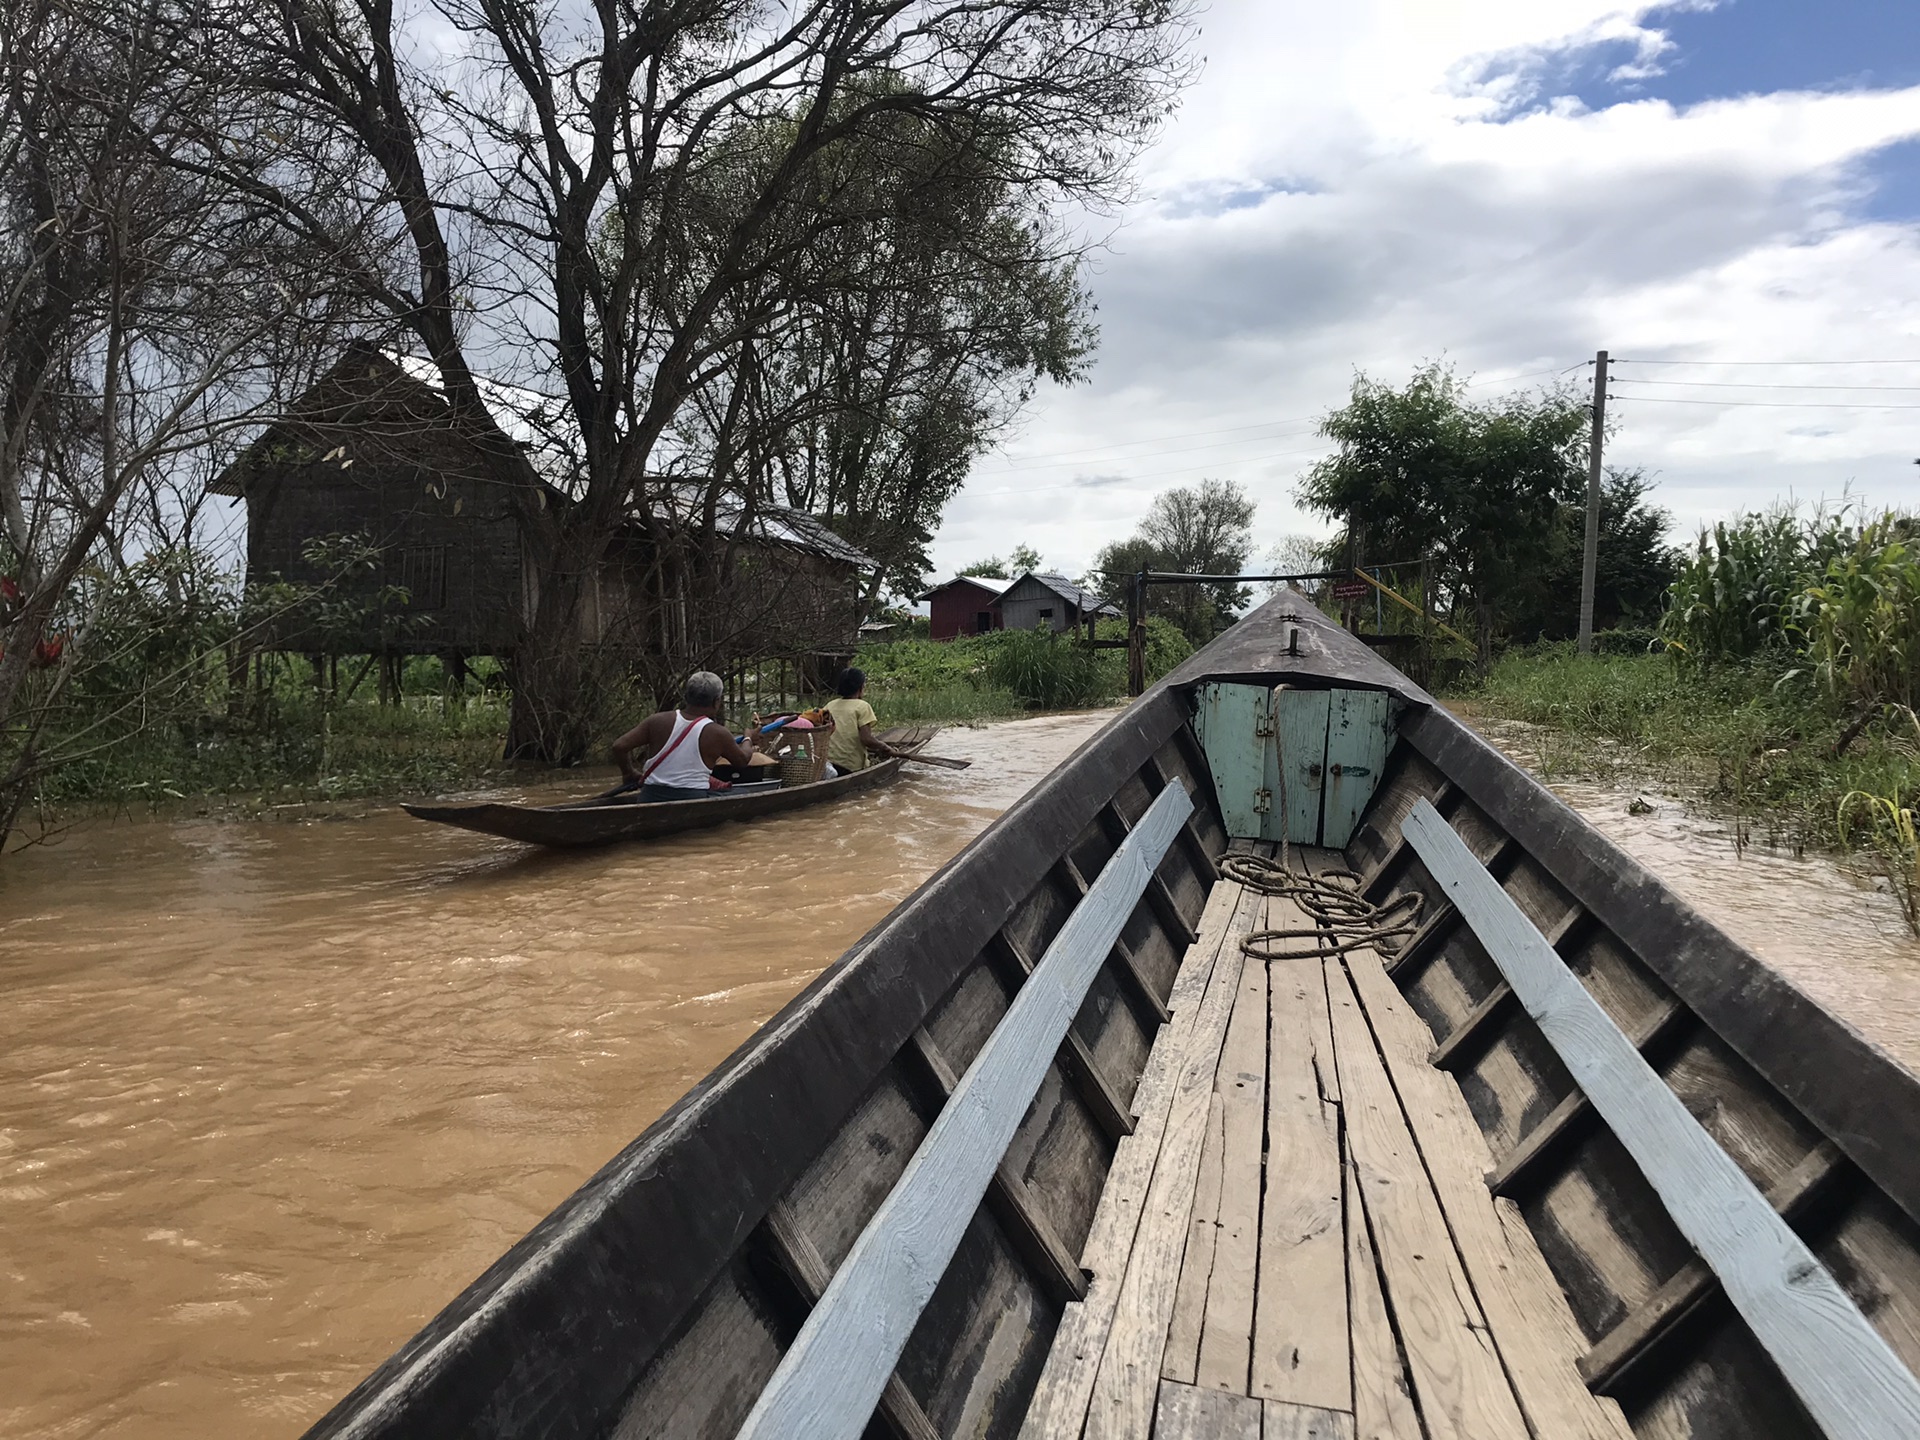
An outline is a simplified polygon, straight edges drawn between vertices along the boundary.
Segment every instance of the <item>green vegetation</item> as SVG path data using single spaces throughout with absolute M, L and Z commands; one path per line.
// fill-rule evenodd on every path
M 1339 448 L 1304 474 L 1298 491 L 1301 503 L 1345 527 L 1320 553 L 1363 567 L 1426 559 L 1428 602 L 1439 619 L 1474 638 L 1483 671 L 1503 644 L 1572 637 L 1577 632 L 1588 463 L 1589 415 L 1580 398 L 1564 387 L 1476 402 L 1469 399 L 1467 382 L 1436 363 L 1417 371 L 1402 390 L 1359 375 L 1347 405 L 1325 416 L 1319 431 Z M 1601 628 L 1650 625 L 1658 618 L 1677 558 L 1663 539 L 1670 517 L 1645 501 L 1648 482 L 1634 471 L 1604 477 L 1594 623 Z M 1411 595 L 1410 570 L 1390 578 Z
M 1656 632 L 1621 632 L 1586 658 L 1560 643 L 1510 651 L 1465 696 L 1482 712 L 1544 725 L 1575 739 L 1602 737 L 1630 747 L 1629 761 L 1687 774 L 1716 806 L 1732 814 L 1738 842 L 1756 831 L 1773 843 L 1854 850 L 1888 878 L 1920 933 L 1920 842 L 1913 817 L 1920 788 L 1920 609 L 1920 518 L 1891 511 L 1854 521 L 1845 510 L 1802 519 L 1787 511 L 1745 516 L 1704 532 L 1673 586 L 1671 603 Z
M 868 673 L 869 695 L 884 723 L 975 722 L 1046 710 L 1086 708 L 1111 703 L 1125 692 L 1124 652 L 1112 649 L 1090 650 L 1069 637 L 1035 632 L 1000 631 L 939 642 L 907 639 L 864 646 L 854 662 Z M 1147 666 L 1150 681 L 1168 672 L 1193 649 L 1173 623 L 1156 617 L 1148 621 Z
M 1238 483 L 1208 479 L 1187 487 L 1175 487 L 1157 494 L 1133 537 L 1109 544 L 1098 553 L 1088 586 L 1115 601 L 1124 601 L 1128 577 L 1142 571 L 1192 574 L 1235 575 L 1243 573 L 1253 548 L 1251 526 L 1256 506 Z M 1147 614 L 1168 620 L 1195 646 L 1204 645 L 1227 627 L 1252 596 L 1247 586 L 1223 584 L 1151 586 L 1146 597 Z

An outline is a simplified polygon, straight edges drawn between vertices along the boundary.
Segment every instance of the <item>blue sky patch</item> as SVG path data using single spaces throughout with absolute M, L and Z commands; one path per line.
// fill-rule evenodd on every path
M 1624 73 L 1640 70 L 1634 45 L 1619 41 L 1491 57 L 1476 78 L 1517 75 L 1529 81 L 1529 107 L 1571 95 L 1593 110 L 1634 99 L 1657 98 L 1681 107 L 1708 100 L 1787 90 L 1894 89 L 1920 84 L 1920 4 L 1905 0 L 1720 0 L 1709 7 L 1685 3 L 1654 8 L 1643 16 L 1641 25 L 1664 32 L 1670 47 L 1652 64 L 1653 74 Z

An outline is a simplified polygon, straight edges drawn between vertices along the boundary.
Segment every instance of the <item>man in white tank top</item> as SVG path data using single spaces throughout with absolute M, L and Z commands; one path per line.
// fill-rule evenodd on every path
M 723 760 L 744 770 L 749 765 L 754 742 L 750 736 L 745 747 L 737 743 L 719 716 L 725 686 L 717 675 L 705 671 L 694 674 L 686 684 L 682 707 L 654 714 L 612 744 L 612 757 L 630 786 L 638 787 L 638 801 L 649 802 L 705 798 L 717 792 L 711 788 L 712 767 Z M 646 758 L 636 765 L 635 751 Z

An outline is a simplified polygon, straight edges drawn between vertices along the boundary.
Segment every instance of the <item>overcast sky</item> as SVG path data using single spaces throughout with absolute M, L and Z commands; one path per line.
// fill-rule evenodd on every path
M 1157 490 L 1216 476 L 1242 482 L 1258 501 L 1257 540 L 1328 528 L 1293 503 L 1296 476 L 1321 453 L 1314 419 L 1344 400 L 1355 369 L 1398 385 L 1425 358 L 1449 359 L 1487 395 L 1563 377 L 1587 387 L 1597 348 L 1617 356 L 1610 463 L 1646 467 L 1683 535 L 1704 521 L 1787 497 L 1858 495 L 1875 504 L 1920 504 L 1920 39 L 1917 0 L 1748 0 L 1624 7 L 1591 0 L 1214 0 L 1198 42 L 1206 69 L 1143 166 L 1141 191 L 1091 275 L 1103 336 L 1090 384 L 1042 393 L 1017 439 L 978 464 L 933 547 L 943 571 L 1028 541 L 1054 566 L 1078 574 L 1105 542 L 1129 534 Z

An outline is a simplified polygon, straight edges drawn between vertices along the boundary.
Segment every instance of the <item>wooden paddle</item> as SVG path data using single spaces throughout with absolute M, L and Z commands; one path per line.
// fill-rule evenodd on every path
M 896 756 L 902 759 L 957 770 L 963 770 L 970 767 L 972 760 L 896 751 Z

